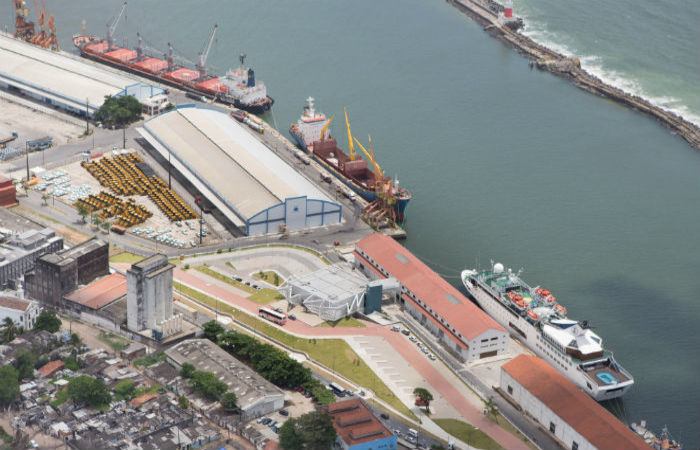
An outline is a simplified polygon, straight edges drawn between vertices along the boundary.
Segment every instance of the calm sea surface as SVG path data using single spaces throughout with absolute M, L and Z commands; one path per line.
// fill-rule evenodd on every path
M 523 279 L 551 290 L 568 309 L 570 317 L 590 320 L 620 363 L 635 376 L 635 388 L 621 401 L 606 406 L 629 422 L 645 418 L 654 430 L 665 425 L 690 448 L 698 448 L 700 343 L 700 154 L 651 120 L 606 100 L 594 97 L 549 74 L 529 70 L 527 61 L 481 31 L 475 23 L 441 0 L 358 0 L 347 2 L 314 0 L 224 1 L 143 0 L 131 3 L 116 33 L 117 41 L 134 44 L 137 30 L 153 48 L 165 49 L 167 41 L 193 62 L 215 21 L 220 26 L 208 63 L 220 73 L 237 64 L 237 56 L 243 51 L 276 102 L 271 120 L 283 131 L 298 118 L 306 97 L 314 96 L 321 111 L 339 116 L 332 127 L 340 142 L 346 142 L 341 109 L 347 105 L 354 134 L 364 142 L 370 133 L 378 159 L 388 174 L 398 174 L 402 185 L 414 192 L 408 213 L 406 245 L 457 286 L 459 270 L 495 259 L 514 269 L 525 268 Z M 700 116 L 700 61 L 698 54 L 700 6 L 696 0 L 663 1 L 559 2 L 552 0 L 516 0 L 515 9 L 528 19 L 528 34 L 582 57 L 585 65 L 615 82 L 693 117 Z M 106 22 L 119 10 L 120 0 L 94 2 L 49 0 L 65 50 L 71 48 L 70 38 L 86 19 L 88 32 L 104 36 Z M 11 2 L 0 3 L 0 16 L 8 27 L 12 26 Z

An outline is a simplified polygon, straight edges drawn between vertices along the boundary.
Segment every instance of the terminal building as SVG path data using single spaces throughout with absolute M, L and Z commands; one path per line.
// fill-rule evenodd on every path
M 508 332 L 462 294 L 392 238 L 376 233 L 359 241 L 356 245 L 354 255 L 358 268 L 370 278 L 377 279 L 395 278 L 400 285 L 400 291 L 397 299 L 406 310 L 443 343 L 448 350 L 463 361 L 470 361 L 503 354 L 507 351 L 508 339 Z
M 271 413 L 284 407 L 284 392 L 211 341 L 207 339 L 189 339 L 176 344 L 165 351 L 169 363 L 176 367 L 179 371 L 184 363 L 190 363 L 198 370 L 213 372 L 216 377 L 228 386 L 228 391 L 235 393 L 238 400 L 237 404 L 241 411 L 242 420 L 247 421 Z
M 26 97 L 76 115 L 92 117 L 104 102 L 105 96 L 130 95 L 140 84 L 136 78 L 104 68 L 63 52 L 51 51 L 13 38 L 6 34 L 0 33 L 0 88 Z M 151 92 L 155 97 L 164 93 L 163 88 L 155 88 Z M 138 89 L 139 94 L 147 95 L 145 90 Z M 139 99 L 142 103 L 145 97 Z
M 633 449 L 646 450 L 650 448 L 645 441 L 609 412 L 542 359 L 531 355 L 521 354 L 501 367 L 500 386 L 500 393 L 539 423 L 553 435 L 564 448 L 574 450 L 617 449 Z
M 340 204 L 333 201 L 316 186 L 261 142 L 239 123 L 225 113 L 207 108 L 185 105 L 147 120 L 138 130 L 145 140 L 221 213 L 231 227 L 246 235 L 259 235 L 287 230 L 291 231 L 340 223 L 342 219 L 342 209 Z
M 384 426 L 372 413 L 359 398 L 330 404 L 322 409 L 331 417 L 337 434 L 336 447 L 345 450 L 397 450 L 397 437 Z

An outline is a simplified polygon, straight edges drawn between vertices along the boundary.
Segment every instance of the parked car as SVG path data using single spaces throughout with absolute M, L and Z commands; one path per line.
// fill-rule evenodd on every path
M 429 352 L 429 351 L 426 347 L 422 347 L 422 349 L 421 349 L 424 354 L 428 354 Z
M 391 331 L 398 332 L 400 331 L 400 328 L 397 326 L 392 326 Z
M 300 393 L 304 391 L 303 387 L 301 386 L 300 385 L 297 389 L 297 392 L 301 392 Z
M 410 333 L 408 330 L 404 329 L 400 331 L 402 332 L 400 333 L 402 333 L 407 336 L 411 334 Z
M 281 409 L 280 411 L 279 409 L 279 414 L 283 416 L 288 416 L 289 414 L 289 412 L 285 409 Z
M 261 423 L 264 425 L 268 425 L 272 420 L 271 418 L 267 417 L 265 417 L 262 421 Z
M 414 336 L 410 336 L 409 339 L 412 342 L 416 342 L 417 340 Z
M 389 419 L 389 415 L 385 413 L 381 413 L 380 416 L 383 419 L 387 420 Z
M 289 317 L 288 318 L 291 320 L 295 320 L 297 319 L 295 315 L 291 314 L 287 316 Z
M 432 353 L 428 355 L 428 358 L 432 360 L 436 360 L 435 354 L 434 356 Z
M 275 427 L 271 427 L 271 429 L 274 433 L 278 434 L 280 430 L 277 426 L 273 426 Z
M 269 423 L 269 427 L 271 428 L 275 426 L 278 422 L 277 420 L 273 420 Z
M 266 417 L 261 417 L 259 418 L 258 418 L 256 422 L 259 424 L 261 424 L 265 418 Z

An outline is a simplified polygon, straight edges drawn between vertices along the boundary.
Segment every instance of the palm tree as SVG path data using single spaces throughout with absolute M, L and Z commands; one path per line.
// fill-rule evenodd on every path
M 86 221 L 86 217 L 90 214 L 88 210 L 85 206 L 81 204 L 81 205 L 78 206 L 78 213 L 81 217 L 82 218 L 82 222 L 85 223 Z
M 42 194 L 41 198 L 43 203 L 43 206 L 46 206 L 47 204 L 47 200 L 51 197 L 47 194 Z
M 6 317 L 3 321 L 3 327 L 2 336 L 4 342 L 11 342 L 17 335 L 19 330 L 16 324 L 10 317 Z
M 426 413 L 430 414 L 429 405 L 433 398 L 432 394 L 426 389 L 421 387 L 416 387 L 412 393 L 419 399 L 421 404 L 425 405 Z

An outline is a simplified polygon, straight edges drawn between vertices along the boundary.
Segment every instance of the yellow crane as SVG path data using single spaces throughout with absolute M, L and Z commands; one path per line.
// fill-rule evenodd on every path
M 346 125 L 347 129 L 347 133 L 348 137 L 349 145 L 350 160 L 353 161 L 356 159 L 356 154 L 354 148 L 353 142 L 353 138 L 351 134 L 351 131 L 349 122 L 346 108 L 344 108 Z
M 373 150 L 371 153 L 367 151 L 357 139 L 353 137 L 355 141 L 361 149 L 373 166 L 375 175 L 377 182 L 383 181 L 384 177 L 384 172 L 375 160 L 373 154 Z M 370 150 L 371 148 L 371 137 L 368 136 L 370 144 Z
M 319 140 L 324 140 L 325 138 L 325 134 L 327 130 L 332 122 L 334 118 L 334 115 L 333 115 L 323 128 L 321 131 Z

